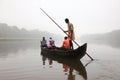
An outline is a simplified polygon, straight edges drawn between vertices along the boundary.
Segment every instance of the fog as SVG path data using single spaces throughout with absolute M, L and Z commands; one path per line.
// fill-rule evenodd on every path
M 23 40 L 35 40 L 36 42 L 36 39 L 39 43 L 40 39 L 41 41 L 44 36 L 46 39 L 47 40 L 51 37 L 56 41 L 59 43 L 60 42 L 61 44 L 61 41 L 65 38 L 61 35 L 55 34 L 45 31 L 35 30 L 37 29 L 33 30 L 27 30 L 24 28 L 20 29 L 16 26 L 10 26 L 4 23 L 0 23 L 0 41 L 9 40 L 20 40 L 18 41 Z
M 85 34 L 102 33 L 104 33 L 112 31 L 118 29 L 120 29 L 120 4 L 119 6 L 120 2 L 119 0 L 70 0 L 59 0 L 61 1 L 53 0 L 0 0 L 0 23 L 5 23 L 11 26 L 16 26 L 20 29 L 24 28 L 24 29 L 28 30 L 32 30 L 36 29 L 42 31 L 46 31 L 51 32 L 55 34 L 59 34 L 64 35 L 64 34 L 47 16 L 39 9 L 41 8 L 45 10 L 65 31 L 67 28 L 65 23 L 64 20 L 66 17 L 70 19 L 70 22 L 72 22 L 74 26 L 75 32 L 77 38 Z
M 47 41 L 50 38 L 48 37 L 52 37 L 56 42 L 56 44 L 61 44 L 64 38 L 64 36 L 62 35 L 54 34 L 46 31 L 45 33 L 45 31 L 35 30 L 29 30 L 23 29 L 25 28 L 20 29 L 16 26 L 10 26 L 4 23 L 0 23 L 0 41 L 13 41 L 11 40 L 16 41 L 16 40 L 21 41 L 25 41 L 30 40 L 27 42 L 32 41 L 40 42 L 41 39 L 42 41 L 42 37 L 45 37 Z M 86 42 L 87 43 L 91 43 L 104 44 L 111 45 L 113 47 L 120 47 L 120 29 L 118 30 L 114 30 L 106 33 L 92 34 L 88 34 L 80 36 L 77 40 L 76 38 L 77 42 L 82 43 L 80 42 L 84 43 Z
M 91 43 L 95 43 L 101 45 L 105 45 L 103 44 L 109 45 L 113 47 L 120 48 L 120 36 L 119 38 L 120 34 L 120 28 L 119 30 L 115 30 L 107 33 L 101 34 L 96 34 L 84 35 L 80 37 L 80 40 L 84 42 Z

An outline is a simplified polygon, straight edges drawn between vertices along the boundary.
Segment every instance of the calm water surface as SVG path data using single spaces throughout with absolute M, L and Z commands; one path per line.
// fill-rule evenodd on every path
M 64 64 L 61 62 L 55 61 L 42 56 L 41 56 L 40 52 L 41 52 L 39 45 L 39 41 L 28 41 L 20 40 L 18 41 L 14 40 L 10 40 L 12 41 L 6 40 L 8 41 L 0 41 L 0 80 L 120 80 L 120 58 L 120 47 L 115 47 L 102 44 L 88 44 L 88 51 L 87 49 L 88 54 L 94 58 L 95 59 L 94 61 L 90 61 L 89 57 L 87 55 L 79 61 L 77 62 L 79 63 L 70 60 L 71 63 L 68 65 L 69 64 Z

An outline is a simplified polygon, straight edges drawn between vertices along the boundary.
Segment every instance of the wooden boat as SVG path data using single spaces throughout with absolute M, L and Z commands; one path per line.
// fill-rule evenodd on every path
M 86 53 L 87 47 L 87 43 L 86 43 L 81 46 L 73 50 L 67 50 L 60 48 L 57 47 L 53 48 L 41 47 L 41 54 L 48 55 L 52 55 L 60 57 L 70 58 L 74 58 L 77 57 L 82 58 Z
M 51 59 L 61 64 L 66 65 L 67 65 L 74 70 L 78 72 L 78 74 L 84 78 L 84 80 L 87 80 L 87 72 L 84 66 L 80 60 L 80 58 L 67 58 L 69 57 L 65 58 L 59 56 L 49 55 L 47 55 L 43 53 L 41 53 L 42 57 L 46 58 Z M 47 53 L 49 54 L 49 52 Z M 71 74 L 70 72 L 69 74 Z

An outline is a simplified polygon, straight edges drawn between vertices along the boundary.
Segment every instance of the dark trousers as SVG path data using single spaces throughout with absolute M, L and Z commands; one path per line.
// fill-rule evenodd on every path
M 73 46 L 72 40 L 70 40 L 70 49 L 74 50 L 72 49 L 74 49 Z

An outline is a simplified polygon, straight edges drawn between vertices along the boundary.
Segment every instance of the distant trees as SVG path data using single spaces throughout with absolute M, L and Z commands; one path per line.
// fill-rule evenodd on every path
M 54 35 L 54 34 L 47 32 L 43 32 L 45 31 L 41 32 L 43 31 L 33 30 L 29 31 L 25 29 L 24 28 L 20 29 L 16 26 L 8 26 L 8 25 L 4 23 L 0 23 L 0 38 L 6 38 L 4 39 L 13 38 L 18 38 L 27 39 L 36 38 L 41 39 L 41 37 L 46 36 L 44 37 L 49 37 Z
M 102 44 L 106 44 L 117 47 L 120 47 L 120 30 L 114 30 L 114 31 L 106 33 L 100 34 L 95 34 L 85 35 L 80 38 L 80 39 L 82 42 L 95 43 Z

